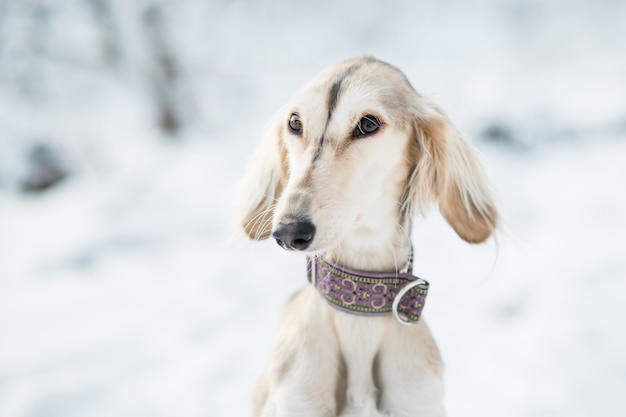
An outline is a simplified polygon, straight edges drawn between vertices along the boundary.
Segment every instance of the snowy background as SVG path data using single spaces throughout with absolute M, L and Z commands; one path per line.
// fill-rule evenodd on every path
M 249 389 L 265 364 L 281 302 L 305 283 L 303 259 L 280 250 L 273 242 L 252 244 L 231 233 L 232 189 L 272 113 L 317 72 L 330 63 L 367 53 L 399 66 L 422 94 L 435 96 L 478 147 L 498 190 L 505 226 L 497 245 L 469 246 L 458 239 L 435 210 L 415 228 L 416 273 L 432 283 L 426 315 L 446 362 L 447 408 L 450 416 L 623 417 L 626 411 L 626 2 L 573 0 L 317 1 L 0 0 L 0 417 L 247 416 Z

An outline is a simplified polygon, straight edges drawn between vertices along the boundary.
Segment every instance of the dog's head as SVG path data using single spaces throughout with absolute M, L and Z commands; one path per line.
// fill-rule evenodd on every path
M 391 215 L 398 223 L 411 215 L 415 208 L 423 209 L 435 201 L 444 217 L 462 239 L 477 244 L 488 238 L 496 225 L 497 215 L 492 199 L 492 191 L 472 148 L 437 105 L 416 93 L 404 75 L 395 67 L 370 57 L 363 57 L 336 64 L 321 72 L 286 106 L 278 112 L 261 146 L 251 161 L 244 185 L 241 219 L 244 230 L 251 239 L 260 240 L 273 235 L 285 249 L 316 251 L 326 251 L 347 235 L 367 239 L 368 233 L 377 232 L 376 225 L 387 224 Z

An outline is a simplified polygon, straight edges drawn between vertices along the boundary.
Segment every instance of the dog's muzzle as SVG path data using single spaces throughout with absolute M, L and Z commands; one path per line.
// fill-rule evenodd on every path
M 310 245 L 315 235 L 316 227 L 309 221 L 295 221 L 280 222 L 272 234 L 272 236 L 281 247 L 288 250 L 295 250 L 302 251 L 307 249 Z

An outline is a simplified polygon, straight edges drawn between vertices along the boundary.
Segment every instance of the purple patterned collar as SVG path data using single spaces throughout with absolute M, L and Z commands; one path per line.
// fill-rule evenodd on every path
M 357 271 L 335 265 L 318 257 L 312 258 L 307 256 L 307 276 L 309 280 L 329 303 L 339 309 L 350 313 L 368 316 L 386 315 L 392 313 L 401 324 L 412 324 L 418 321 L 423 309 L 429 286 L 428 282 L 411 274 L 411 259 L 408 273 L 378 273 Z

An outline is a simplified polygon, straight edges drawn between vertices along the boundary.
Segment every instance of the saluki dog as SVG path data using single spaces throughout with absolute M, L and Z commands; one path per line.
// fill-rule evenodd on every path
M 307 268 L 302 277 L 308 276 L 309 283 L 287 301 L 280 319 L 278 333 L 267 367 L 253 390 L 252 403 L 254 417 L 314 417 L 355 416 L 432 417 L 444 415 L 441 355 L 424 320 L 419 320 L 429 283 L 412 275 L 411 221 L 414 214 L 423 212 L 433 203 L 460 237 L 471 244 L 485 241 L 494 231 L 498 218 L 491 187 L 472 147 L 437 104 L 416 92 L 400 69 L 371 57 L 361 57 L 332 65 L 320 73 L 275 116 L 260 147 L 252 158 L 242 184 L 241 225 L 253 241 L 273 237 L 283 249 L 307 253 Z

